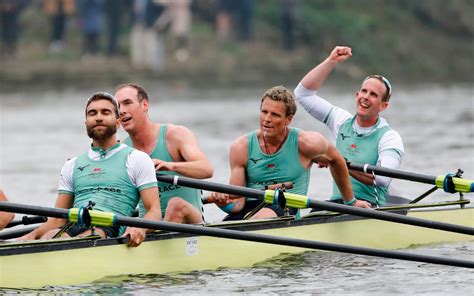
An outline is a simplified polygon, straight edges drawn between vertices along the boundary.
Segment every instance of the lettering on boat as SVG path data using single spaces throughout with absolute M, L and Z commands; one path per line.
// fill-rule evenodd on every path
M 186 254 L 189 256 L 193 256 L 197 254 L 198 252 L 198 238 L 196 237 L 190 237 L 186 239 Z

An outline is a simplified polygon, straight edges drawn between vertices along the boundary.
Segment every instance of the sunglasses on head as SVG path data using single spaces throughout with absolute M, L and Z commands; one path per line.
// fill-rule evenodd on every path
M 369 75 L 371 76 L 367 76 L 364 80 L 364 82 L 369 79 L 371 78 L 375 78 L 383 82 L 387 89 L 387 97 L 386 101 L 388 101 L 390 99 L 392 91 L 392 88 L 390 83 L 388 79 L 381 75 Z

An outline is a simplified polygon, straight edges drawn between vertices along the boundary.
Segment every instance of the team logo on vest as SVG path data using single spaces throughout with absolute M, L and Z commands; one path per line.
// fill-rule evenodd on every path
M 351 155 L 354 155 L 359 153 L 359 150 L 357 145 L 353 143 L 352 143 L 346 147 L 346 152 Z
M 349 136 L 345 136 L 344 133 L 340 132 L 342 133 L 340 134 L 343 141 L 344 140 L 347 138 L 350 138 L 350 134 Z
M 94 179 L 102 177 L 105 173 L 105 172 L 106 171 L 99 167 L 94 167 L 96 168 L 92 168 L 91 173 L 88 174 L 89 178 Z
M 253 158 L 249 158 L 249 160 L 251 160 L 254 164 L 258 164 L 256 163 L 264 158 L 255 159 Z
M 266 167 L 264 169 L 267 171 L 272 171 L 274 172 L 279 170 L 279 166 L 278 168 L 277 165 L 274 163 L 270 163 L 264 166 Z
M 77 169 L 82 172 L 86 167 L 90 166 L 90 164 L 86 164 L 88 165 L 81 166 L 80 165 Z

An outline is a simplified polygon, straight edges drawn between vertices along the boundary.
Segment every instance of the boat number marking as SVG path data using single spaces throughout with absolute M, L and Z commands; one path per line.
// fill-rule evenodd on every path
M 188 256 L 192 256 L 197 254 L 198 250 L 198 238 L 196 237 L 188 237 L 186 241 L 186 253 Z

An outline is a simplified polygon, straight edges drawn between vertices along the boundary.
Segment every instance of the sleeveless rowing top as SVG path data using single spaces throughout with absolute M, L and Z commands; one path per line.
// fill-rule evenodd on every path
M 378 146 L 381 138 L 385 133 L 391 129 L 388 125 L 378 128 L 380 118 L 377 122 L 373 131 L 366 134 L 358 134 L 353 127 L 354 121 L 356 117 L 355 116 L 345 121 L 341 126 L 338 133 L 336 143 L 337 150 L 350 162 L 366 164 L 376 165 L 378 157 Z M 351 176 L 350 179 L 353 192 L 356 198 L 363 199 L 372 203 L 372 204 L 376 204 L 376 193 L 373 185 L 367 185 L 357 180 Z M 387 187 L 377 186 L 376 188 L 378 195 L 378 204 L 382 205 L 386 203 Z M 333 187 L 333 192 L 331 200 L 340 199 L 342 198 L 340 193 L 334 182 Z
M 248 142 L 248 157 L 246 173 L 246 187 L 262 189 L 266 186 L 290 181 L 293 182 L 293 188 L 286 191 L 297 194 L 306 195 L 307 193 L 310 177 L 310 170 L 303 167 L 299 159 L 298 138 L 299 129 L 290 127 L 288 136 L 281 149 L 274 154 L 270 155 L 263 153 L 260 147 L 257 136 L 257 130 L 247 134 Z
M 88 157 L 88 152 L 77 157 L 72 175 L 74 194 L 74 208 L 86 207 L 89 201 L 93 201 L 95 205 L 92 209 L 107 212 L 113 212 L 125 216 L 131 216 L 140 199 L 139 191 L 132 182 L 127 172 L 126 166 L 127 158 L 134 149 L 126 147 L 110 157 L 105 159 L 93 160 Z
M 191 204 L 203 214 L 203 207 L 200 190 L 167 183 L 158 181 L 158 185 L 160 198 L 160 204 L 163 218 L 165 216 L 165 212 L 169 201 L 172 197 L 179 197 L 185 200 Z M 159 159 L 167 162 L 171 162 L 175 161 L 171 157 L 167 148 L 166 141 L 166 136 L 167 124 L 161 124 L 159 130 L 157 144 L 149 156 L 153 159 Z M 142 218 L 146 212 L 143 202 L 139 201 L 139 214 Z M 165 174 L 182 175 L 174 171 L 159 171 L 158 174 Z M 134 146 L 129 136 L 125 141 L 125 143 L 130 146 Z

